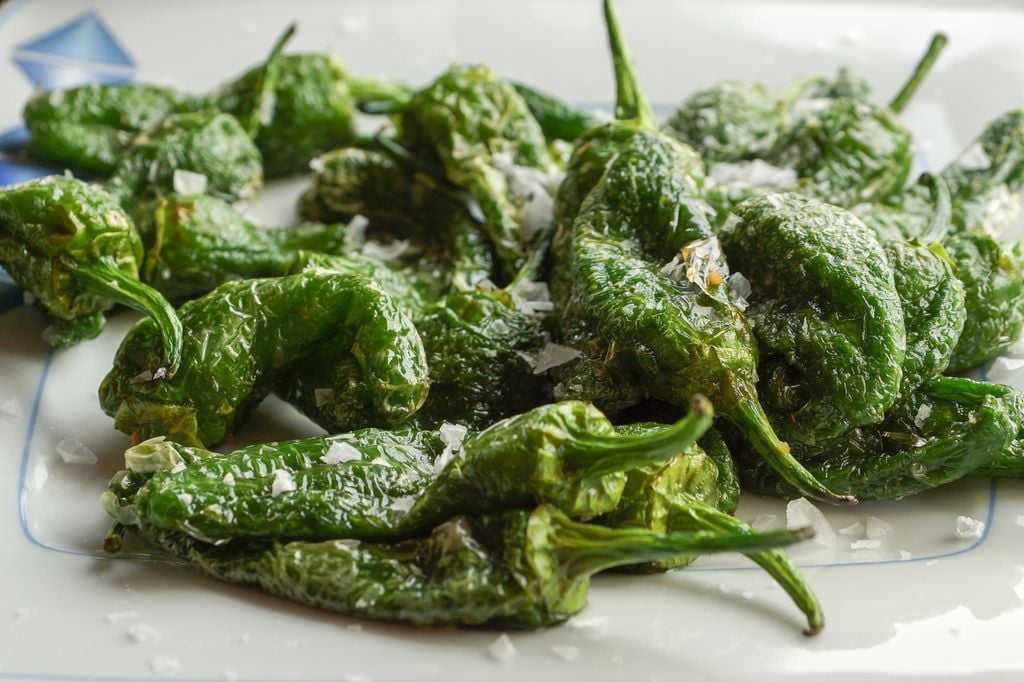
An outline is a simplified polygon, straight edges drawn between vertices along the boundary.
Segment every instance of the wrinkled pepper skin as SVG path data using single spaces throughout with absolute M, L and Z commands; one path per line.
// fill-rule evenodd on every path
M 510 278 L 523 263 L 532 237 L 545 229 L 543 213 L 532 209 L 537 203 L 551 200 L 561 176 L 539 124 L 532 116 L 526 103 L 510 83 L 499 78 L 484 65 L 458 65 L 452 67 L 424 89 L 415 94 L 399 118 L 399 142 L 418 156 L 433 160 L 452 183 L 467 190 L 479 205 L 485 226 L 506 276 Z
M 214 197 L 171 194 L 154 202 L 141 205 L 135 212 L 137 224 L 146 248 L 142 278 L 172 301 L 183 301 L 201 295 L 230 280 L 281 276 L 288 274 L 296 253 L 304 249 L 329 253 L 341 250 L 345 243 L 346 225 L 301 225 L 293 228 L 271 229 L 258 227 L 230 204 Z
M 272 101 L 273 107 L 266 117 L 255 141 L 262 155 L 266 177 L 277 177 L 304 172 L 313 158 L 331 149 L 346 145 L 355 138 L 354 118 L 355 102 L 349 87 L 347 74 L 338 59 L 326 54 L 290 54 L 281 59 Z M 266 67 L 262 65 L 248 71 L 220 88 L 214 95 L 219 107 L 225 112 L 241 117 L 250 111 L 254 92 L 264 75 Z
M 151 366 L 156 339 L 154 326 L 146 319 L 135 325 L 121 344 L 111 369 L 100 388 L 100 404 L 121 431 L 149 437 L 163 435 L 186 445 L 205 447 L 217 444 L 243 424 L 251 412 L 293 365 L 324 344 L 348 348 L 359 361 L 381 424 L 396 424 L 408 418 L 425 400 L 428 385 L 426 361 L 418 334 L 401 306 L 365 278 L 352 274 L 308 272 L 287 277 L 225 283 L 204 297 L 184 304 L 179 310 L 185 333 L 182 369 L 171 380 L 143 373 Z
M 150 370 L 162 365 L 172 374 L 180 363 L 182 340 L 181 325 L 171 305 L 157 292 L 139 281 L 139 264 L 142 258 L 142 242 L 132 220 L 109 194 L 99 187 L 65 176 L 52 176 L 0 190 L 0 263 L 24 291 L 31 294 L 51 322 L 43 337 L 54 346 L 66 346 L 98 335 L 104 324 L 104 312 L 117 301 L 153 317 L 163 351 L 157 351 Z
M 426 350 L 431 379 L 431 394 L 416 418 L 422 423 L 433 424 L 450 421 L 476 428 L 485 427 L 500 419 L 524 412 L 546 402 L 550 396 L 548 381 L 542 374 L 535 374 L 530 360 L 544 345 L 544 328 L 540 319 L 517 310 L 504 291 L 467 290 L 453 293 L 433 306 L 418 326 Z
M 667 260 L 678 248 L 711 235 L 705 204 L 689 192 L 696 184 L 687 159 L 698 158 L 689 148 L 656 131 L 653 116 L 637 80 L 610 0 L 604 4 L 618 87 L 616 113 L 620 121 L 609 127 L 613 139 L 583 139 L 572 159 L 587 173 L 573 179 L 575 168 L 568 169 L 566 205 L 555 210 L 559 220 L 573 220 L 567 233 L 562 222 L 555 243 L 557 262 L 553 284 L 563 311 L 578 311 L 649 394 L 676 406 L 684 405 L 693 393 L 706 392 L 720 415 L 737 424 L 784 477 L 814 497 L 842 504 L 856 501 L 832 492 L 813 479 L 788 453 L 788 446 L 777 437 L 757 399 L 756 388 L 757 347 L 743 314 L 731 302 L 726 281 L 704 282 L 707 292 L 687 279 L 676 279 L 664 274 L 658 260 Z M 585 192 L 589 178 L 599 177 L 574 219 L 569 205 Z M 595 159 L 612 159 L 599 171 Z
M 912 161 L 911 134 L 890 110 L 858 99 L 844 98 L 821 100 L 821 108 L 804 113 L 782 133 L 767 160 L 778 166 L 793 168 L 801 179 L 800 190 L 808 195 L 836 205 L 847 207 L 862 203 L 880 201 L 902 189 L 909 173 Z
M 960 371 L 972 368 L 998 356 L 1019 337 L 1024 326 L 1024 275 L 1021 264 L 1024 256 L 1018 243 L 1001 245 L 990 237 L 978 232 L 961 232 L 953 235 L 945 241 L 945 247 L 955 267 L 956 276 L 962 283 L 965 291 L 966 319 L 964 327 L 949 364 L 949 371 Z
M 711 532 L 661 534 L 641 529 L 612 529 L 573 521 L 546 504 L 533 510 L 473 518 L 457 517 L 437 526 L 429 536 L 393 544 L 360 543 L 348 540 L 233 548 L 204 546 L 177 534 L 150 533 L 157 543 L 207 574 L 227 582 L 255 587 L 307 605 L 347 615 L 386 621 L 402 621 L 420 625 L 454 625 L 495 628 L 535 628 L 559 624 L 585 607 L 591 574 L 616 566 L 686 554 L 767 549 L 787 545 L 810 536 L 806 530 L 753 534 Z
M 307 220 L 349 220 L 361 215 L 369 221 L 366 231 L 368 236 L 406 239 L 420 251 L 411 259 L 404 259 L 401 264 L 416 271 L 411 276 L 433 292 L 432 298 L 438 298 L 451 289 L 462 290 L 471 289 L 495 276 L 495 257 L 487 237 L 470 215 L 465 204 L 451 195 L 451 191 L 426 174 L 404 167 L 386 154 L 371 150 L 349 148 L 332 151 L 317 158 L 314 164 L 313 186 L 300 199 L 299 214 Z
M 781 107 L 768 93 L 761 84 L 735 81 L 722 81 L 692 94 L 669 116 L 664 125 L 665 131 L 694 148 L 708 165 L 723 162 L 737 162 L 761 157 L 773 147 L 782 127 Z
M 904 357 L 902 378 L 897 401 L 907 398 L 923 384 L 945 372 L 962 333 L 967 315 L 964 287 L 955 275 L 945 250 L 936 243 L 928 247 L 919 244 L 895 241 L 884 244 L 884 249 L 893 270 L 895 287 L 903 310 L 906 335 L 906 353 Z
M 835 436 L 852 427 L 879 422 L 898 395 L 907 345 L 904 318 L 891 266 L 873 233 L 858 219 L 847 211 L 793 193 L 755 196 L 733 210 L 738 219 L 722 234 L 722 243 L 731 266 L 744 273 L 751 283 L 752 293 L 747 314 L 763 347 L 783 357 L 799 380 L 802 402 L 779 426 L 799 440 L 812 441 Z
M 129 498 L 115 500 L 108 508 L 121 522 L 183 533 L 211 545 L 241 539 L 263 539 L 279 541 L 354 538 L 365 540 L 389 539 L 405 511 L 399 502 L 420 492 L 433 476 L 432 462 L 445 448 L 436 431 L 401 428 L 392 431 L 370 428 L 346 434 L 248 446 L 222 455 L 156 438 L 134 447 L 125 454 L 129 469 L 115 477 L 148 475 Z M 285 473 L 296 489 L 275 493 L 274 483 Z M 139 461 L 160 463 L 158 472 L 138 471 Z M 332 460 L 332 448 L 345 447 L 344 455 Z
M 162 86 L 130 83 L 104 84 L 93 83 L 67 89 L 39 92 L 29 99 L 23 111 L 24 121 L 29 133 L 28 152 L 34 158 L 76 171 L 105 175 L 113 172 L 123 154 L 137 135 L 151 128 L 171 114 L 201 108 L 204 102 Z
M 872 500 L 897 499 L 952 482 L 973 473 L 1006 449 L 1015 438 L 1019 428 L 1001 398 L 986 396 L 968 401 L 942 397 L 944 382 L 962 380 L 941 378 L 923 386 L 906 401 L 895 406 L 881 424 L 856 428 L 835 439 L 814 444 L 794 444 L 793 452 L 814 474 L 831 485 L 850 490 L 861 499 Z M 791 498 L 799 495 L 742 449 L 735 448 L 745 486 L 759 493 Z
M 552 504 L 573 518 L 587 519 L 615 509 L 621 496 L 627 470 L 646 464 L 667 461 L 696 441 L 710 427 L 713 410 L 707 400 L 698 396 L 689 415 L 670 427 L 639 436 L 619 436 L 605 416 L 588 403 L 568 401 L 547 405 L 502 421 L 464 441 L 460 455 L 451 459 L 418 497 L 400 526 L 407 535 L 422 532 L 458 514 L 486 513 L 543 503 Z
M 643 528 L 664 533 L 701 530 L 731 532 L 753 532 L 748 526 L 730 515 L 735 512 L 739 496 L 739 472 L 721 436 L 713 430 L 708 432 L 698 445 L 692 446 L 667 463 L 640 467 L 629 471 L 621 500 L 616 510 L 599 518 L 599 522 L 614 528 Z M 814 635 L 824 627 L 824 618 L 820 604 L 798 569 L 782 550 L 770 550 L 746 554 L 751 560 L 771 575 L 786 591 L 809 620 L 806 634 Z M 666 560 L 623 566 L 617 570 L 630 573 L 657 573 L 685 566 L 698 557 L 679 557 Z M 661 425 L 641 423 L 615 428 L 619 433 L 642 434 Z
M 263 183 L 262 163 L 259 151 L 237 119 L 227 114 L 207 111 L 203 112 L 171 115 L 135 138 L 123 154 L 110 179 L 108 189 L 127 205 L 171 193 L 174 187 L 173 177 L 176 170 L 187 171 L 207 176 L 207 194 L 229 201 L 250 198 L 257 194 Z

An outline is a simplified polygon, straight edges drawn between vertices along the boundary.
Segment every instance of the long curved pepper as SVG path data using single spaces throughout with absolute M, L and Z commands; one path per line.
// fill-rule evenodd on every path
M 51 324 L 44 337 L 54 346 L 65 346 L 98 335 L 104 323 L 103 312 L 118 302 L 148 315 L 155 326 L 162 348 L 143 369 L 172 376 L 180 364 L 182 349 L 182 327 L 174 308 L 158 292 L 139 281 L 139 265 L 142 258 L 142 242 L 133 222 L 113 198 L 99 187 L 65 176 L 52 176 L 0 190 L 0 262 L 23 289 L 34 296 L 38 305 L 46 312 Z
M 227 582 L 251 586 L 308 605 L 351 616 L 424 625 L 455 625 L 504 628 L 534 628 L 561 623 L 586 605 L 590 576 L 603 570 L 632 563 L 723 551 L 756 551 L 793 544 L 814 535 L 810 528 L 757 534 L 708 532 L 662 534 L 642 529 L 614 529 L 573 521 L 548 504 L 529 511 L 513 511 L 491 516 L 454 518 L 436 527 L 429 536 L 393 544 L 363 543 L 341 540 L 266 545 L 209 547 L 181 535 L 148 531 L 149 538 L 207 574 Z

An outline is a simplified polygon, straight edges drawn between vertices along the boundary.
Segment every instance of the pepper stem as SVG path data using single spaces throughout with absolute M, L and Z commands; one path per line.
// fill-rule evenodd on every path
M 347 84 L 359 110 L 367 114 L 389 114 L 399 112 L 405 108 L 416 91 L 413 86 L 403 83 L 387 79 L 349 75 L 347 79 Z
M 743 400 L 736 410 L 724 415 L 738 427 L 752 444 L 761 456 L 778 475 L 805 496 L 835 505 L 852 505 L 857 503 L 857 499 L 852 495 L 842 495 L 832 492 L 798 461 L 792 455 L 788 444 L 780 440 L 775 433 L 759 403 L 755 399 Z
M 896 113 L 901 113 L 918 88 L 921 83 L 933 67 L 936 60 L 948 42 L 947 36 L 942 33 L 936 33 L 932 38 L 928 48 L 915 67 L 910 77 L 889 104 L 889 108 Z
M 694 444 L 711 426 L 714 412 L 711 403 L 702 394 L 693 397 L 691 410 L 684 418 L 656 433 L 634 436 L 581 434 L 574 438 L 565 460 L 572 466 L 580 467 L 590 476 L 598 476 L 630 469 L 652 463 L 665 461 L 681 453 Z
M 784 552 L 778 549 L 745 553 L 745 556 L 768 573 L 783 589 L 791 598 L 807 619 L 807 628 L 804 632 L 809 636 L 819 633 L 824 626 L 824 618 L 820 603 L 798 568 Z M 754 532 L 748 525 L 733 517 L 694 499 L 685 510 L 696 526 L 712 531 L 753 534 Z
M 568 576 L 581 577 L 619 566 L 673 559 L 680 557 L 730 551 L 745 553 L 767 550 L 789 545 L 813 537 L 814 531 L 810 527 L 787 531 L 775 531 L 763 533 L 708 531 L 661 533 L 643 528 L 613 528 L 572 521 L 563 515 L 552 513 L 548 519 L 551 525 L 549 540 Z
M 105 297 L 141 312 L 151 317 L 157 325 L 163 344 L 166 375 L 169 379 L 176 372 L 180 364 L 183 342 L 183 332 L 181 323 L 173 306 L 156 290 L 118 268 L 108 261 L 101 260 L 74 266 L 74 272 L 90 289 Z
M 934 208 L 929 224 L 918 239 L 925 244 L 941 241 L 949 232 L 952 216 L 952 206 L 951 197 L 948 185 L 941 177 L 926 173 L 918 180 L 922 184 L 929 187 Z
M 250 137 L 255 138 L 262 128 L 271 120 L 276 103 L 276 88 L 280 76 L 282 56 L 284 48 L 294 35 L 297 29 L 296 23 L 292 22 L 285 30 L 276 41 L 261 71 L 256 86 L 252 107 L 242 122 L 243 126 Z
M 641 127 L 653 130 L 658 130 L 657 122 L 648 101 L 639 85 L 633 60 L 623 37 L 613 0 L 604 0 L 604 13 L 616 80 L 616 118 L 620 120 L 635 120 Z

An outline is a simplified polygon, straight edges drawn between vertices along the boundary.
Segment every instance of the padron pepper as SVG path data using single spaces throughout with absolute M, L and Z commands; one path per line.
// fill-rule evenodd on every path
M 808 495 L 838 503 L 852 503 L 854 499 L 835 494 L 813 478 L 788 452 L 788 446 L 776 436 L 756 396 L 757 347 L 743 314 L 732 303 L 720 273 L 710 273 L 699 283 L 667 276 L 655 261 L 668 259 L 678 249 L 710 235 L 710 227 L 693 190 L 700 163 L 693 151 L 657 131 L 647 102 L 637 86 L 610 0 L 604 5 L 618 80 L 617 121 L 609 126 L 603 140 L 597 135 L 582 138 L 572 160 L 582 168 L 575 178 L 572 165 L 565 186 L 572 190 L 563 201 L 573 202 L 588 184 L 582 173 L 599 178 L 573 221 L 560 267 L 572 278 L 560 301 L 571 301 L 609 345 L 615 344 L 618 357 L 650 395 L 679 406 L 695 392 L 706 392 L 722 416 L 738 425 L 772 467 Z M 612 158 L 603 171 L 597 170 L 595 160 Z M 571 210 L 561 207 L 558 216 L 571 215 Z
M 735 220 L 730 221 L 722 235 L 722 243 L 731 266 L 741 270 L 751 283 L 750 308 L 746 311 L 761 345 L 784 360 L 798 385 L 799 400 L 779 426 L 803 442 L 835 436 L 855 426 L 877 423 L 896 399 L 901 383 L 907 343 L 904 317 L 891 265 L 873 233 L 850 212 L 795 193 L 754 196 L 734 209 Z
M 963 284 L 966 307 L 966 321 L 949 363 L 949 371 L 961 371 L 975 367 L 998 356 L 1019 337 L 1024 326 L 1024 247 L 1018 242 L 1000 245 L 992 237 L 976 231 L 955 233 L 944 241 L 944 245 L 955 268 L 956 275 Z
M 178 534 L 150 532 L 153 541 L 207 574 L 227 582 L 254 587 L 308 605 L 351 616 L 424 625 L 454 625 L 497 628 L 536 628 L 561 623 L 585 607 L 591 574 L 622 565 L 677 556 L 727 551 L 757 551 L 785 546 L 814 535 L 810 529 L 755 534 L 711 532 L 661 534 L 643 529 L 615 529 L 574 521 L 547 504 L 530 511 L 520 510 L 485 516 L 452 518 L 435 528 L 428 536 L 385 545 L 341 539 L 318 543 L 298 542 L 264 545 L 209 547 Z
M 139 267 L 143 251 L 141 239 L 131 219 L 111 196 L 101 188 L 69 177 L 51 176 L 0 190 L 0 263 L 24 291 L 32 295 L 51 323 L 43 337 L 54 346 L 64 346 L 97 336 L 104 325 L 104 312 L 115 303 L 121 303 L 149 315 L 157 347 L 144 368 L 153 371 L 162 366 L 169 375 L 177 371 L 182 351 L 182 326 L 172 306 L 155 290 L 139 282 Z
M 981 395 L 965 401 L 960 395 L 951 395 L 946 383 L 962 381 L 942 377 L 926 384 L 906 400 L 893 407 L 880 424 L 855 428 L 838 437 L 816 443 L 794 443 L 793 452 L 808 469 L 828 484 L 850 491 L 861 499 L 872 500 L 897 499 L 952 482 L 977 471 L 994 460 L 1011 445 L 1019 429 L 1001 396 Z M 735 449 L 744 485 L 759 493 L 785 497 L 796 497 L 800 494 L 740 446 Z
M 685 449 L 669 462 L 645 465 L 628 471 L 625 488 L 617 508 L 599 519 L 602 524 L 617 528 L 639 527 L 660 532 L 671 532 L 701 530 L 731 532 L 752 532 L 749 526 L 731 516 L 738 504 L 739 492 L 738 469 L 720 435 L 712 430 L 697 444 Z M 782 550 L 747 553 L 748 558 L 767 572 L 787 592 L 808 619 L 807 635 L 814 635 L 825 625 L 820 604 L 798 569 Z M 620 571 L 649 573 L 660 572 L 687 565 L 697 558 L 680 556 L 668 560 L 623 566 Z M 616 428 L 619 433 L 638 435 L 665 427 L 659 424 L 636 423 Z
M 457 450 L 450 434 L 446 450 L 441 447 L 446 433 L 407 428 L 391 434 L 370 428 L 352 434 L 249 447 L 221 456 L 166 441 L 152 442 L 130 449 L 125 456 L 130 472 L 148 473 L 138 462 L 158 470 L 130 496 L 121 495 L 114 516 L 123 523 L 129 507 L 141 525 L 185 533 L 212 544 L 245 537 L 284 540 L 323 540 L 341 537 L 362 540 L 394 539 L 423 533 L 453 516 L 495 512 L 550 502 L 573 518 L 589 518 L 614 509 L 624 488 L 625 472 L 637 466 L 669 459 L 695 441 L 711 423 L 710 405 L 696 400 L 693 413 L 676 424 L 638 436 L 618 436 L 602 414 L 584 403 L 566 402 L 542 407 L 503 421 L 465 439 Z
M 117 352 L 113 366 L 100 387 L 100 404 L 120 430 L 148 437 L 163 435 L 187 445 L 206 446 L 217 444 L 243 424 L 250 413 L 292 367 L 323 344 L 348 348 L 361 366 L 380 424 L 396 424 L 408 418 L 424 401 L 428 388 L 427 367 L 419 336 L 402 307 L 366 278 L 352 274 L 313 271 L 285 277 L 227 282 L 203 297 L 184 304 L 178 311 L 184 328 L 184 360 L 178 373 L 170 380 L 150 373 L 158 339 L 156 326 L 149 320 L 142 320 L 130 330 Z
M 414 95 L 398 116 L 399 143 L 414 154 L 436 166 L 449 181 L 467 191 L 478 205 L 480 215 L 506 276 L 510 279 L 522 264 L 534 236 L 550 224 L 552 199 L 561 177 L 560 170 L 550 153 L 542 130 L 521 96 L 509 82 L 500 78 L 483 65 L 455 65 Z

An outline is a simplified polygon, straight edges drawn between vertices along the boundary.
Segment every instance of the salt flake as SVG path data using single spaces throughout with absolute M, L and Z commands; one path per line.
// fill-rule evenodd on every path
M 760 513 L 751 521 L 750 525 L 753 530 L 760 532 L 767 530 L 773 527 L 777 518 L 776 514 Z
M 579 656 L 580 651 L 578 647 L 569 645 L 565 645 L 561 646 L 551 646 L 551 652 L 566 662 L 569 663 L 576 661 Z
M 975 142 L 962 153 L 958 160 L 958 164 L 962 169 L 970 171 L 982 171 L 991 168 L 991 160 L 985 151 L 983 145 L 979 142 Z
M 762 160 L 756 160 L 733 163 L 716 163 L 710 170 L 710 176 L 715 182 L 745 187 L 781 190 L 794 186 L 798 180 L 796 171 L 791 168 L 783 168 L 772 165 Z
M 175 169 L 172 180 L 174 192 L 178 194 L 188 196 L 205 194 L 208 186 L 208 179 L 206 175 L 185 170 L 179 169 Z
M 862 539 L 851 542 L 850 548 L 854 550 L 869 549 L 875 549 L 879 548 L 881 544 L 881 540 L 875 539 Z
M 533 371 L 534 374 L 542 374 L 550 369 L 567 363 L 575 359 L 581 355 L 580 351 L 570 347 L 550 342 L 546 342 L 537 354 L 536 361 Z
M 954 533 L 957 538 L 962 539 L 978 539 L 983 535 L 985 528 L 985 522 L 963 515 L 959 515 L 956 519 L 954 526 Z
M 161 635 L 156 629 L 149 625 L 144 623 L 137 623 L 130 626 L 127 631 L 127 636 L 132 642 L 143 644 L 161 640 Z
M 12 397 L 0 404 L 0 416 L 21 417 L 23 414 L 20 403 L 16 397 Z
M 158 674 L 170 674 L 178 671 L 182 668 L 180 660 L 177 657 L 164 655 L 160 655 L 154 657 L 151 661 L 151 666 L 154 672 Z
M 70 464 L 94 464 L 98 461 L 96 456 L 85 444 L 78 440 L 73 438 L 60 440 L 56 447 L 57 452 L 63 461 Z
M 282 469 L 278 469 L 273 472 L 274 476 L 271 493 L 274 498 L 284 493 L 295 491 L 297 487 L 296 483 L 290 471 Z
M 411 251 L 411 241 L 404 239 L 402 240 L 395 240 L 389 243 L 385 244 L 372 240 L 367 240 L 362 246 L 361 253 L 365 256 L 376 258 L 382 261 L 389 262 L 397 260 L 404 255 Z
M 805 498 L 799 498 L 789 502 L 786 509 L 787 519 L 787 529 L 792 530 L 808 526 L 812 527 L 815 532 L 813 541 L 818 544 L 831 547 L 835 541 L 835 532 L 821 511 Z
M 859 521 L 837 530 L 838 534 L 846 536 L 861 536 L 865 531 L 865 524 Z
M 328 465 L 335 465 L 350 461 L 357 461 L 362 459 L 362 453 L 350 444 L 345 442 L 333 442 L 325 453 L 321 458 L 322 462 Z
M 866 526 L 866 536 L 870 539 L 880 539 L 890 534 L 894 527 L 889 523 L 877 517 L 868 515 L 865 520 Z
M 507 634 L 503 633 L 489 645 L 488 650 L 489 655 L 496 660 L 503 663 L 510 663 L 515 657 L 517 652 L 514 644 Z

